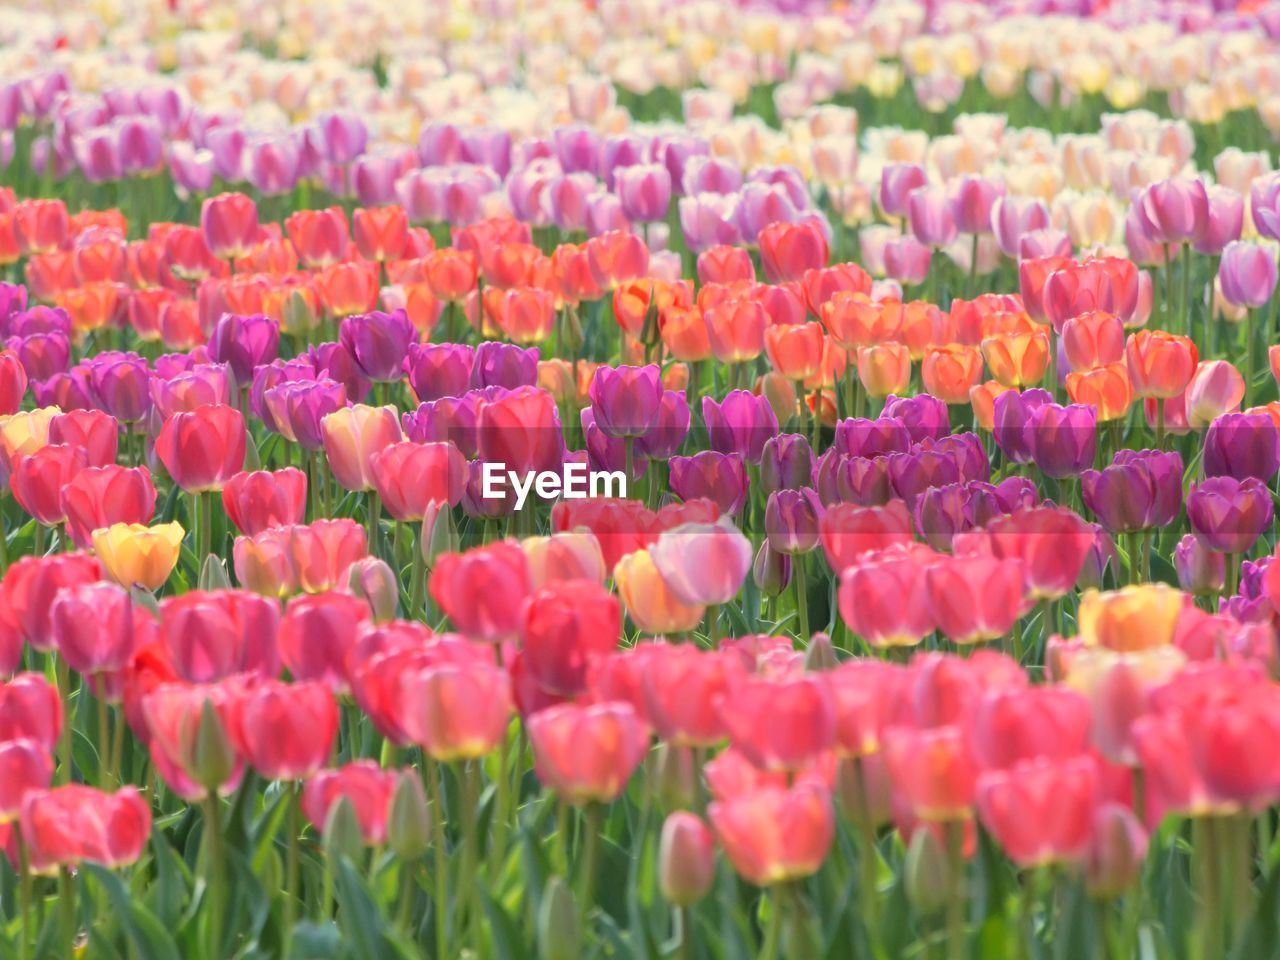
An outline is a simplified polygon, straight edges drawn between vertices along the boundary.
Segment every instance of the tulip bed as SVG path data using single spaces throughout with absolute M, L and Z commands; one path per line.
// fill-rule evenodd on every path
M 1280 942 L 1280 572 L 1272 517 L 1280 489 L 1279 235 L 1280 4 L 941 3 L 391 2 L 224 2 L 0 12 L 0 563 L 0 957 L 635 959 L 809 960 L 813 958 L 1271 958 Z M 579 498 L 525 478 L 577 470 L 614 483 Z

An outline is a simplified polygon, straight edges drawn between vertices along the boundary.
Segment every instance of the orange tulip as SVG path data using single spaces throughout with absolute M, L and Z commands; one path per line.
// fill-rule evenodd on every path
M 552 295 L 545 290 L 532 287 L 520 286 L 501 291 L 501 297 L 493 299 L 495 304 L 501 302 L 495 321 L 507 339 L 523 345 L 541 342 L 549 336 L 555 325 L 556 315 Z
M 1101 311 L 1090 311 L 1067 320 L 1063 325 L 1061 333 L 1064 352 L 1072 370 L 1081 371 L 1114 363 L 1124 358 L 1124 328 L 1119 316 Z
M 481 266 L 486 283 L 502 289 L 529 284 L 536 260 L 542 256 L 541 252 L 534 244 L 511 242 L 499 244 L 481 251 Z
M 1126 345 L 1125 356 L 1135 395 L 1141 398 L 1171 399 L 1180 395 L 1186 388 L 1199 362 L 1198 350 L 1192 338 L 1172 334 L 1159 330 L 1142 330 L 1130 335 Z
M 995 380 L 1006 387 L 1019 388 L 1038 383 L 1044 376 L 1048 368 L 1051 347 L 1049 335 L 1042 329 L 1033 332 L 992 336 L 981 341 L 981 352 Z
M 704 606 L 683 604 L 674 595 L 659 572 L 648 550 L 640 550 L 622 557 L 615 566 L 613 576 L 626 609 L 632 620 L 642 631 L 655 634 L 678 633 L 692 629 L 702 621 Z
M 921 368 L 921 375 L 926 391 L 949 404 L 963 404 L 969 402 L 969 390 L 980 381 L 983 367 L 979 349 L 971 345 L 953 344 L 930 347 L 925 350 Z
M 402 207 L 393 205 L 384 207 L 355 209 L 352 216 L 352 232 L 354 241 L 361 255 L 369 260 L 380 262 L 400 259 L 408 240 L 408 215 Z
M 903 343 L 890 341 L 859 348 L 857 354 L 857 368 L 859 380 L 869 397 L 881 397 L 900 393 L 905 390 L 910 380 L 912 361 L 909 348 Z
M 696 306 L 683 307 L 674 305 L 662 311 L 659 317 L 659 331 L 664 344 L 673 357 L 681 361 L 694 362 L 704 360 L 711 356 L 711 347 L 707 326 L 701 309 Z
M 325 309 L 334 317 L 343 317 L 371 311 L 376 307 L 379 288 L 378 266 L 374 263 L 360 262 L 340 262 L 323 269 L 315 278 L 316 291 Z
M 729 364 L 752 360 L 759 356 L 765 346 L 765 331 L 769 324 L 768 316 L 762 304 L 753 300 L 734 300 L 709 308 L 703 308 L 712 353 L 719 361 Z
M 476 288 L 478 267 L 475 255 L 471 252 L 449 248 L 434 250 L 424 258 L 424 275 L 434 294 L 443 301 L 460 302 Z
M 815 374 L 804 381 L 805 389 L 812 391 L 820 388 L 829 388 L 841 380 L 848 361 L 848 355 L 846 350 L 837 345 L 831 337 L 824 337 L 823 348 L 820 365 Z
M 805 381 L 819 373 L 822 368 L 825 340 L 823 327 L 820 323 L 808 322 L 799 324 L 769 326 L 765 331 L 765 349 L 769 360 L 774 369 L 790 380 Z
M 865 294 L 842 291 L 836 294 L 821 307 L 821 319 L 831 337 L 846 349 L 872 345 L 896 338 L 899 332 L 902 316 L 901 305 L 894 302 L 875 302 Z
M 1147 583 L 1107 592 L 1086 591 L 1081 598 L 1078 619 L 1079 635 L 1085 646 L 1099 646 L 1121 653 L 1129 653 L 1172 644 L 1179 617 L 1190 601 L 1187 595 L 1167 584 Z
M 404 309 L 411 323 L 422 334 L 424 339 L 429 339 L 430 335 L 441 315 L 443 304 L 434 294 L 429 284 L 422 282 L 412 282 L 383 288 L 381 296 L 384 309 L 391 311 L 398 309 Z
M 951 343 L 955 341 L 949 330 L 949 317 L 935 305 L 924 301 L 913 301 L 898 308 L 902 311 L 901 332 L 901 339 L 910 347 L 912 360 L 917 361 L 922 360 L 927 348 L 931 346 Z
M 989 431 L 993 430 L 994 424 L 994 402 L 996 397 L 1012 388 L 1008 387 L 993 379 L 974 386 L 970 390 L 970 402 L 973 408 L 975 418 L 980 428 Z
M 111 325 L 116 325 L 127 310 L 127 289 L 123 284 L 112 281 L 101 281 L 62 291 L 56 298 L 57 305 L 63 308 L 71 317 L 73 330 L 80 335 Z
M 1069 373 L 1066 379 L 1067 392 L 1073 403 L 1087 404 L 1096 407 L 1098 421 L 1108 421 L 1122 418 L 1132 405 L 1134 397 L 1127 366 L 1124 362 L 1116 362 L 1101 367 Z

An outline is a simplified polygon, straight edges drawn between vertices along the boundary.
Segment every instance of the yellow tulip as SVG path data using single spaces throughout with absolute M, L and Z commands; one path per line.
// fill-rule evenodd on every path
M 1087 646 L 1098 646 L 1122 653 L 1130 653 L 1172 644 L 1179 616 L 1189 600 L 1187 595 L 1166 584 L 1149 583 L 1136 585 L 1109 592 L 1088 591 L 1081 597 L 1078 618 L 1080 640 Z
M 139 524 L 119 523 L 93 532 L 93 548 L 109 577 L 125 587 L 137 586 L 154 591 L 164 584 L 178 561 L 185 530 L 178 522 L 149 527 Z
M 0 417 L 0 454 L 7 462 L 15 454 L 31 455 L 48 444 L 49 426 L 53 417 L 61 413 L 60 407 L 51 406 Z
M 683 604 L 674 596 L 658 571 L 648 550 L 639 550 L 623 557 L 614 568 L 614 579 L 623 602 L 633 621 L 643 632 L 659 634 L 678 633 L 692 629 L 702 620 L 705 607 Z

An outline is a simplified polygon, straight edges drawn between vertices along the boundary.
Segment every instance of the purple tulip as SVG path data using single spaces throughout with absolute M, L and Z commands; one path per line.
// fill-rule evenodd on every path
M 275 135 L 254 137 L 246 144 L 244 156 L 246 180 L 264 196 L 277 196 L 292 192 L 296 187 L 302 171 L 302 157 L 298 142 L 292 135 Z
M 768 542 L 771 550 L 793 556 L 810 552 L 818 545 L 819 522 L 824 511 L 817 494 L 812 488 L 805 487 L 800 489 L 777 489 L 768 496 L 765 514 L 765 525 Z
M 1064 231 L 1052 228 L 1046 228 L 1027 232 L 1021 237 L 1017 250 L 1017 256 L 1022 259 L 1035 259 L 1052 256 L 1070 256 L 1072 251 L 1072 242 L 1070 236 Z
M 562 170 L 566 173 L 584 172 L 597 175 L 601 166 L 603 146 L 600 136 L 593 128 L 583 125 L 572 125 L 555 128 L 553 135 L 553 147 Z
M 940 439 L 948 435 L 950 431 L 949 413 L 945 403 L 929 394 L 922 394 L 911 397 L 897 397 L 891 394 L 886 399 L 880 418 L 897 418 L 903 422 L 913 443 L 917 443 L 925 439 Z
M 841 455 L 864 458 L 878 457 L 886 454 L 907 452 L 914 442 L 905 422 L 897 416 L 883 416 L 877 419 L 849 418 L 837 422 L 835 429 L 834 448 Z
M 962 480 L 971 481 L 987 481 L 990 477 L 990 463 L 981 439 L 971 431 L 947 436 L 935 440 L 928 438 L 919 442 L 914 449 L 919 452 L 928 451 L 942 453 L 952 457 L 955 461 Z
M 597 425 L 591 407 L 585 407 L 578 413 L 583 433 L 588 465 L 592 471 L 626 472 L 626 445 L 624 440 L 606 435 Z M 631 468 L 628 482 L 634 482 L 645 474 L 648 464 L 648 457 L 633 450 Z
M 689 431 L 691 423 L 691 413 L 685 393 L 679 391 L 665 390 L 661 398 L 657 420 L 647 434 L 637 439 L 636 450 L 653 460 L 669 460 L 681 447 Z
M 687 162 L 682 183 L 682 194 L 691 196 L 708 193 L 725 195 L 738 193 L 743 183 L 742 171 L 730 161 L 711 157 L 694 157 Z
M 418 147 L 419 160 L 423 166 L 440 166 L 459 162 L 462 157 L 462 144 L 461 135 L 456 125 L 439 121 L 434 121 L 424 124 L 419 134 Z
M 1264 413 L 1230 413 L 1220 416 L 1210 423 L 1204 438 L 1203 465 L 1205 477 L 1228 476 L 1240 480 L 1253 476 L 1267 483 L 1280 468 L 1280 436 L 1271 417 Z
M 161 418 L 167 418 L 177 412 L 189 410 L 191 400 L 197 397 L 201 405 L 233 405 L 233 376 L 228 365 L 219 363 L 197 365 L 189 370 L 167 378 L 153 376 L 150 382 L 150 392 L 153 404 Z
M 1011 476 L 997 484 L 981 481 L 967 481 L 966 486 L 969 493 L 968 515 L 975 527 L 982 527 L 997 517 L 1016 513 L 1022 510 L 1032 508 L 1040 503 L 1040 496 L 1033 480 L 1020 476 Z
M 1275 258 L 1271 251 L 1259 244 L 1236 241 L 1226 245 L 1219 267 L 1219 277 L 1223 298 L 1236 306 L 1251 308 L 1261 307 L 1270 300 L 1277 286 L 1277 267 Z
M 763 448 L 760 466 L 760 484 L 766 495 L 782 489 L 796 490 L 810 486 L 813 481 L 813 454 L 808 440 L 803 434 L 781 434 L 767 440 Z
M 151 116 L 137 115 L 115 121 L 122 167 L 125 175 L 130 176 L 153 173 L 162 168 L 164 159 L 162 138 L 163 132 L 159 122 Z
M 885 275 L 904 284 L 919 284 L 927 278 L 932 258 L 932 249 L 912 235 L 908 234 L 890 240 L 885 243 L 883 251 Z
M 954 182 L 953 193 L 950 200 L 951 216 L 959 232 L 968 235 L 991 234 L 993 210 L 996 203 L 1005 194 L 1004 182 L 967 174 Z
M 945 451 L 915 447 L 911 452 L 887 456 L 889 477 L 894 491 L 900 499 L 904 500 L 910 510 L 914 511 L 916 501 L 927 489 L 960 482 L 963 478 L 956 458 Z
M 616 181 L 616 191 L 619 197 L 624 215 L 633 222 L 654 222 L 666 219 L 672 191 L 671 177 L 666 168 L 659 164 L 638 164 L 618 170 Z
M 715 246 L 741 244 L 743 237 L 738 225 L 738 200 L 736 195 L 722 195 L 711 192 L 683 197 L 678 202 L 679 218 L 686 243 L 695 255 Z
M 950 552 L 954 535 L 973 529 L 975 525 L 970 512 L 970 493 L 967 483 L 951 483 L 926 489 L 917 497 L 914 507 L 914 520 L 917 532 L 934 550 Z
M 348 395 L 343 384 L 333 379 L 324 378 L 313 380 L 286 381 L 265 391 L 263 397 L 263 405 L 270 413 L 279 433 L 308 450 L 315 451 L 323 447 L 321 422 L 325 416 L 347 405 Z
M 608 436 L 620 438 L 644 436 L 657 422 L 663 391 L 660 368 L 654 363 L 644 367 L 624 366 L 598 368 L 592 380 L 589 395 L 597 425 Z
M 772 224 L 780 222 L 794 222 L 800 218 L 800 210 L 793 204 L 787 191 L 780 186 L 758 183 L 749 183 L 743 187 L 738 196 L 737 213 L 737 222 L 743 238 L 750 244 L 755 244 L 761 231 Z
M 70 335 L 72 331 L 71 318 L 63 308 L 38 305 L 14 314 L 9 320 L 9 333 L 18 336 L 27 336 L 39 333 L 57 332 Z
M 412 342 L 409 346 L 404 365 L 408 381 L 419 402 L 431 401 L 444 397 L 458 397 L 469 389 L 476 351 L 468 345 L 443 343 L 439 344 Z
M 1026 425 L 1031 412 L 1041 405 L 1053 402 L 1052 394 L 1040 388 L 1034 388 L 1021 392 L 1007 391 L 997 396 L 994 402 L 993 437 L 997 446 L 1009 460 L 1018 463 L 1028 463 L 1033 459 L 1027 439 Z
M 28 291 L 24 285 L 5 282 L 0 282 L 0 335 L 7 336 L 18 333 L 10 325 L 13 318 L 27 309 L 28 299 Z
M 308 354 L 318 374 L 343 384 L 349 401 L 353 403 L 362 403 L 372 389 L 371 381 L 365 377 L 349 350 L 341 342 L 325 342 L 311 346 Z
M 1274 240 L 1280 240 L 1280 170 L 1255 179 L 1250 186 L 1250 214 L 1258 233 L 1263 237 Z
M 1222 553 L 1209 549 L 1194 534 L 1185 534 L 1174 549 L 1173 561 L 1180 589 L 1199 596 L 1220 594 L 1225 584 L 1225 558 Z
M 370 380 L 377 382 L 396 382 L 404 376 L 404 362 L 410 346 L 417 339 L 417 331 L 402 308 L 389 313 L 378 311 L 350 316 L 343 320 L 339 331 L 340 341 L 354 360 L 361 373 Z
M 1019 258 L 1022 241 L 1027 235 L 1048 229 L 1050 225 L 1050 217 L 1047 205 L 1037 197 L 1001 196 L 994 201 L 991 214 L 991 227 L 1001 251 L 1008 257 Z
M 1207 190 L 1202 179 L 1188 177 L 1172 177 L 1152 184 L 1143 191 L 1138 202 L 1138 221 L 1149 240 L 1155 243 L 1184 243 L 1205 233 L 1209 216 Z
M 478 389 L 495 386 L 510 389 L 536 385 L 539 354 L 537 347 L 522 347 L 497 341 L 484 341 L 475 350 L 470 382 L 473 389 Z
M 698 135 L 667 135 L 659 140 L 655 140 L 653 146 L 654 158 L 666 166 L 674 184 L 682 182 L 686 168 L 695 158 L 710 156 L 711 148 L 709 140 Z
M 539 197 L 539 205 L 546 222 L 555 225 L 561 232 L 575 232 L 587 230 L 589 199 L 597 190 L 598 182 L 593 175 L 586 173 L 576 173 L 554 177 L 547 181 Z
M 1055 403 L 1044 403 L 1029 412 L 1024 425 L 1024 441 L 1036 465 L 1047 478 L 1060 479 L 1078 475 L 1093 463 L 1097 439 L 1097 415 L 1094 406 L 1079 404 L 1060 405 Z
M 949 195 L 942 186 L 924 186 L 913 191 L 907 199 L 908 224 L 912 233 L 922 244 L 935 248 L 947 247 L 958 235 L 959 231 L 952 212 Z
M 923 167 L 917 164 L 905 163 L 891 163 L 882 168 L 878 197 L 881 210 L 888 216 L 901 218 L 908 213 L 908 198 L 913 191 L 926 185 L 927 178 Z
M 314 143 L 318 150 L 328 162 L 339 164 L 349 164 L 365 151 L 369 137 L 367 126 L 363 118 L 358 113 L 322 113 L 317 119 L 312 132 L 315 138 Z
M 650 158 L 650 144 L 647 139 L 632 133 L 606 138 L 602 148 L 600 173 L 608 190 L 614 190 L 618 173 L 629 166 L 648 162 Z
M 516 495 L 513 485 L 503 484 L 500 489 L 504 492 L 502 496 L 494 497 L 484 497 L 484 461 L 474 459 L 469 461 L 467 482 L 460 504 L 465 515 L 474 519 L 489 520 L 498 519 L 515 513 Z
M 111 351 L 98 354 L 86 361 L 96 405 L 123 423 L 133 423 L 143 419 L 151 407 L 149 387 L 150 371 L 146 361 L 136 354 Z
M 76 368 L 68 372 L 58 372 L 42 381 L 31 380 L 30 387 L 37 406 L 58 406 L 63 412 L 79 409 L 98 409 L 87 371 Z
M 194 194 L 207 192 L 211 189 L 215 172 L 213 151 L 196 147 L 188 141 L 176 141 L 170 144 L 168 158 L 168 168 L 175 185 L 175 190 L 184 200 Z
M 1269 489 L 1259 480 L 1251 476 L 1241 481 L 1227 475 L 1207 479 L 1198 484 L 1193 483 L 1186 499 L 1187 514 L 1193 532 L 1206 548 L 1229 554 L 1245 554 L 1270 525 L 1273 517 L 1273 506 Z
M 736 453 L 725 454 L 715 451 L 702 451 L 690 457 L 677 456 L 670 459 L 670 486 L 672 491 L 684 501 L 702 498 L 709 499 L 718 506 L 722 514 L 735 515 L 741 511 L 748 493 L 748 481 L 743 457 Z
M 729 392 L 720 403 L 710 396 L 702 398 L 702 415 L 707 429 L 710 449 L 723 453 L 737 453 L 747 462 L 759 464 L 765 442 L 778 434 L 779 426 L 776 414 L 766 397 L 742 389 Z
M 1217 185 L 1207 187 L 1207 216 L 1202 229 L 1191 241 L 1196 252 L 1209 256 L 1219 256 L 1229 243 L 1239 240 L 1242 231 L 1244 212 L 1244 198 L 1234 190 Z
M 8 338 L 6 346 L 16 352 L 29 380 L 34 381 L 45 380 L 55 375 L 66 371 L 70 362 L 71 348 L 70 339 L 66 333 L 59 331 L 44 333 L 36 333 L 20 337 L 16 336 Z
M 487 401 L 483 391 L 469 391 L 459 397 L 445 397 L 432 401 L 421 403 L 416 410 L 402 415 L 402 425 L 408 439 L 420 443 L 452 441 L 468 459 L 473 459 L 478 453 L 478 423 L 480 407 Z
M 272 414 L 265 401 L 265 395 L 267 391 L 286 382 L 311 381 L 316 380 L 316 371 L 309 359 L 305 356 L 285 360 L 278 359 L 268 364 L 260 365 L 254 369 L 249 392 L 249 404 L 251 412 L 260 419 L 271 432 L 280 432 Z M 177 372 L 162 373 L 158 362 L 156 368 L 156 376 L 167 377 L 177 376 Z
M 1101 470 L 1085 470 L 1081 475 L 1081 489 L 1083 502 L 1094 514 L 1102 526 L 1111 533 L 1129 533 L 1164 526 L 1174 522 L 1182 507 L 1182 458 L 1177 452 L 1123 450 L 1118 452 L 1112 464 Z
M 225 313 L 217 322 L 210 337 L 208 346 L 210 358 L 218 362 L 227 364 L 239 385 L 247 385 L 251 382 L 255 368 L 273 362 L 278 354 L 280 330 L 276 322 L 265 315 L 244 315 Z

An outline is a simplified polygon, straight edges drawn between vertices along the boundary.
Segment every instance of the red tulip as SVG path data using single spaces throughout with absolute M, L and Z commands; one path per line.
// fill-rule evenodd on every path
M 1024 606 L 1023 564 L 1018 560 L 1005 560 L 989 555 L 978 556 L 941 557 L 924 570 L 927 604 L 933 619 L 942 633 L 955 643 L 964 644 L 994 640 L 1007 634 L 1020 617 Z
M 1090 743 L 1090 705 L 1084 697 L 1072 690 L 1052 687 L 1027 687 L 1022 689 L 994 690 L 980 700 L 973 711 L 968 730 L 972 752 L 977 763 L 984 768 L 1007 769 L 1021 762 L 1038 759 L 1065 760 L 1088 751 Z
M 1096 760 L 1089 754 L 1063 760 L 1041 759 L 1021 762 L 1008 769 L 985 773 L 980 779 L 977 794 L 978 811 L 983 824 L 1013 862 L 1024 868 L 1034 868 L 1052 863 L 1077 862 L 1087 854 L 1092 836 L 1094 815 L 1099 798 L 1099 776 Z
M 313 269 L 323 268 L 341 260 L 346 256 L 349 243 L 347 216 L 341 207 L 334 206 L 321 210 L 302 210 L 292 213 L 285 222 L 288 238 L 297 252 L 300 261 L 305 267 Z
M 242 469 L 246 451 L 247 437 L 244 420 L 239 410 L 228 405 L 215 405 L 175 414 L 164 422 L 155 443 L 156 454 L 176 484 L 188 493 L 200 493 L 222 489 L 229 479 Z
M 793 771 L 811 765 L 835 743 L 836 717 L 833 699 L 826 685 L 813 676 L 777 677 L 750 676 L 741 679 L 730 687 L 728 694 L 721 702 L 721 712 L 733 747 L 761 769 Z
M 0 741 L 0 823 L 6 824 L 18 818 L 25 797 L 32 792 L 47 788 L 52 778 L 53 764 L 48 749 L 33 740 L 26 739 Z
M 87 454 L 82 448 L 59 444 L 49 444 L 29 455 L 15 453 L 10 460 L 11 470 L 10 483 L 15 500 L 21 508 L 43 525 L 52 526 L 65 520 L 61 497 L 62 491 L 71 478 L 87 467 Z
M 914 539 L 912 524 L 905 502 L 894 499 L 882 506 L 864 507 L 849 503 L 833 503 L 819 519 L 820 542 L 832 570 L 839 574 L 856 563 L 863 554 L 888 548 L 896 544 L 908 544 Z
M 24 366 L 17 352 L 7 349 L 0 351 L 0 415 L 11 415 L 21 409 L 22 400 L 28 386 L 28 377 Z
M 127 666 L 135 650 L 146 637 L 139 623 L 152 617 L 143 606 L 135 610 L 129 591 L 113 583 L 104 581 L 65 588 L 59 591 L 54 601 L 50 614 L 55 646 L 70 667 L 86 677 L 106 671 L 119 671 Z
M 526 726 L 534 754 L 536 771 L 540 780 L 564 801 L 574 804 L 590 802 L 612 803 L 623 793 L 632 774 L 648 750 L 648 736 L 643 723 L 629 704 L 613 702 L 586 706 L 565 704 L 548 708 L 528 718 Z
M 47 751 L 52 751 L 59 738 L 63 722 L 63 707 L 56 688 L 39 673 L 20 673 L 0 686 L 0 742 L 25 739 L 34 741 Z
M 352 234 L 356 247 L 365 259 L 379 262 L 400 260 L 408 240 L 408 219 L 406 211 L 397 205 L 373 208 L 356 208 L 352 215 Z
M 320 769 L 331 753 L 338 726 L 338 709 L 331 689 L 320 683 L 303 681 L 289 684 L 271 680 L 250 687 L 233 705 L 230 732 L 233 742 L 258 774 L 267 780 L 289 780 L 306 779 Z
M 229 478 L 222 490 L 222 503 L 227 515 L 241 532 L 251 537 L 270 527 L 303 523 L 305 513 L 307 486 L 307 475 L 297 468 L 287 467 L 274 472 L 264 470 L 241 472 Z
M 709 747 L 716 744 L 727 736 L 729 729 L 723 712 L 722 705 L 745 671 L 741 659 L 730 652 L 701 651 L 694 647 L 682 645 L 658 645 L 649 654 L 642 682 L 648 717 L 660 737 L 677 746 Z
M 882 730 L 891 715 L 893 701 L 907 679 L 906 670 L 877 660 L 849 660 L 825 674 L 824 679 L 831 695 L 835 717 L 836 752 L 843 757 L 864 757 L 880 751 Z
M 829 792 L 817 785 L 805 783 L 789 788 L 768 787 L 710 803 L 708 815 L 717 836 L 735 870 L 745 879 L 758 886 L 768 886 L 809 876 L 820 868 L 830 849 L 835 833 L 834 815 Z
M 0 583 L 0 607 L 6 607 L 21 636 L 37 651 L 51 650 L 54 642 L 50 616 L 53 600 L 61 588 L 99 581 L 102 575 L 98 560 L 86 554 L 69 553 L 44 556 L 25 556 L 14 562 Z
M 497 642 L 516 636 L 521 626 L 523 602 L 531 591 L 531 575 L 527 558 L 517 541 L 509 540 L 459 553 L 445 554 L 438 559 L 429 581 L 429 589 L 432 597 L 459 631 L 478 641 Z
M 154 516 L 157 494 L 149 471 L 144 467 L 128 468 L 113 464 L 98 467 L 90 467 L 73 475 L 61 491 L 61 505 L 66 517 L 66 530 L 72 541 L 81 549 L 92 547 L 92 531 L 120 523 L 148 524 Z
M 277 638 L 280 610 L 276 601 L 241 590 L 196 591 L 161 600 L 162 638 L 178 675 L 188 683 L 207 683 L 241 673 L 254 673 L 266 678 L 276 677 L 280 664 Z
M 369 458 L 371 479 L 385 509 L 395 520 L 403 522 L 420 522 L 428 515 L 432 502 L 456 507 L 467 487 L 467 460 L 451 441 L 424 443 L 402 441 L 374 452 Z
M 958 726 L 947 725 L 926 729 L 896 727 L 886 733 L 885 747 L 888 769 L 895 788 L 916 818 L 928 821 L 941 821 L 967 818 L 973 806 L 978 769 L 968 747 L 963 731 Z
M 237 687 L 224 684 L 192 685 L 184 683 L 167 683 L 158 686 L 143 698 L 142 709 L 148 733 L 151 757 L 163 779 L 178 795 L 189 801 L 202 800 L 211 793 L 227 795 L 238 789 L 244 770 L 243 757 L 234 750 L 229 732 L 233 722 L 234 700 L 244 692 Z
M 767 277 L 772 283 L 801 280 L 806 271 L 820 269 L 826 266 L 829 258 L 829 245 L 821 225 L 815 218 L 800 223 L 776 222 L 761 230 L 758 239 L 762 263 Z
M 987 552 L 1004 559 L 1018 559 L 1022 561 L 1028 595 L 1037 599 L 1051 599 L 1063 596 L 1075 587 L 1085 560 L 1095 543 L 1095 535 L 1087 523 L 1070 510 L 1050 505 L 1042 505 L 995 518 L 981 531 L 958 534 L 952 542 L 956 555 Z
M 30 857 L 30 867 L 38 873 L 53 872 L 54 868 L 92 862 L 111 869 L 137 862 L 149 842 L 151 830 L 151 808 L 134 787 L 126 786 L 111 794 L 83 785 L 71 784 L 49 790 L 32 792 L 24 799 L 20 823 L 22 838 Z
M 345 518 L 326 520 L 318 520 L 308 525 L 298 525 L 287 528 L 289 558 L 298 588 L 307 593 L 319 593 L 331 590 L 345 582 L 350 564 L 368 555 L 367 535 L 363 527 L 355 521 Z
M 282 662 L 296 680 L 317 681 L 324 683 L 336 693 L 346 692 L 349 681 L 349 657 L 355 645 L 359 626 L 369 620 L 369 606 L 363 600 L 346 593 L 327 592 L 297 597 L 288 604 L 279 626 L 279 647 Z
M 587 673 L 591 660 L 616 650 L 621 632 L 621 610 L 617 597 L 595 582 L 570 580 L 549 584 L 531 593 L 525 601 L 520 627 L 523 666 L 533 681 L 546 691 L 558 696 L 573 697 L 585 690 Z
M 840 611 L 848 627 L 870 645 L 878 647 L 914 645 L 934 630 L 936 625 L 928 600 L 925 569 L 934 562 L 936 554 L 922 545 L 896 547 L 862 555 L 860 560 L 842 572 L 838 597 Z
M 304 787 L 301 800 L 301 809 L 317 830 L 323 830 L 331 808 L 344 797 L 351 803 L 365 843 L 372 846 L 380 845 L 385 842 L 388 816 L 399 775 L 395 770 L 384 770 L 371 760 L 357 760 L 340 768 L 321 771 L 307 781 Z
M 65 444 L 84 449 L 89 467 L 101 467 L 115 463 L 118 451 L 119 424 L 110 414 L 94 409 L 68 411 L 54 416 L 49 422 L 49 444 Z
M 400 708 L 406 733 L 431 757 L 440 762 L 479 758 L 493 752 L 506 736 L 512 710 L 510 677 L 499 668 L 481 663 L 442 663 L 407 672 L 400 681 Z
M 243 258 L 258 244 L 260 235 L 257 209 L 254 200 L 245 194 L 233 193 L 224 193 L 204 200 L 201 211 L 201 226 L 205 243 L 214 256 L 226 260 Z

